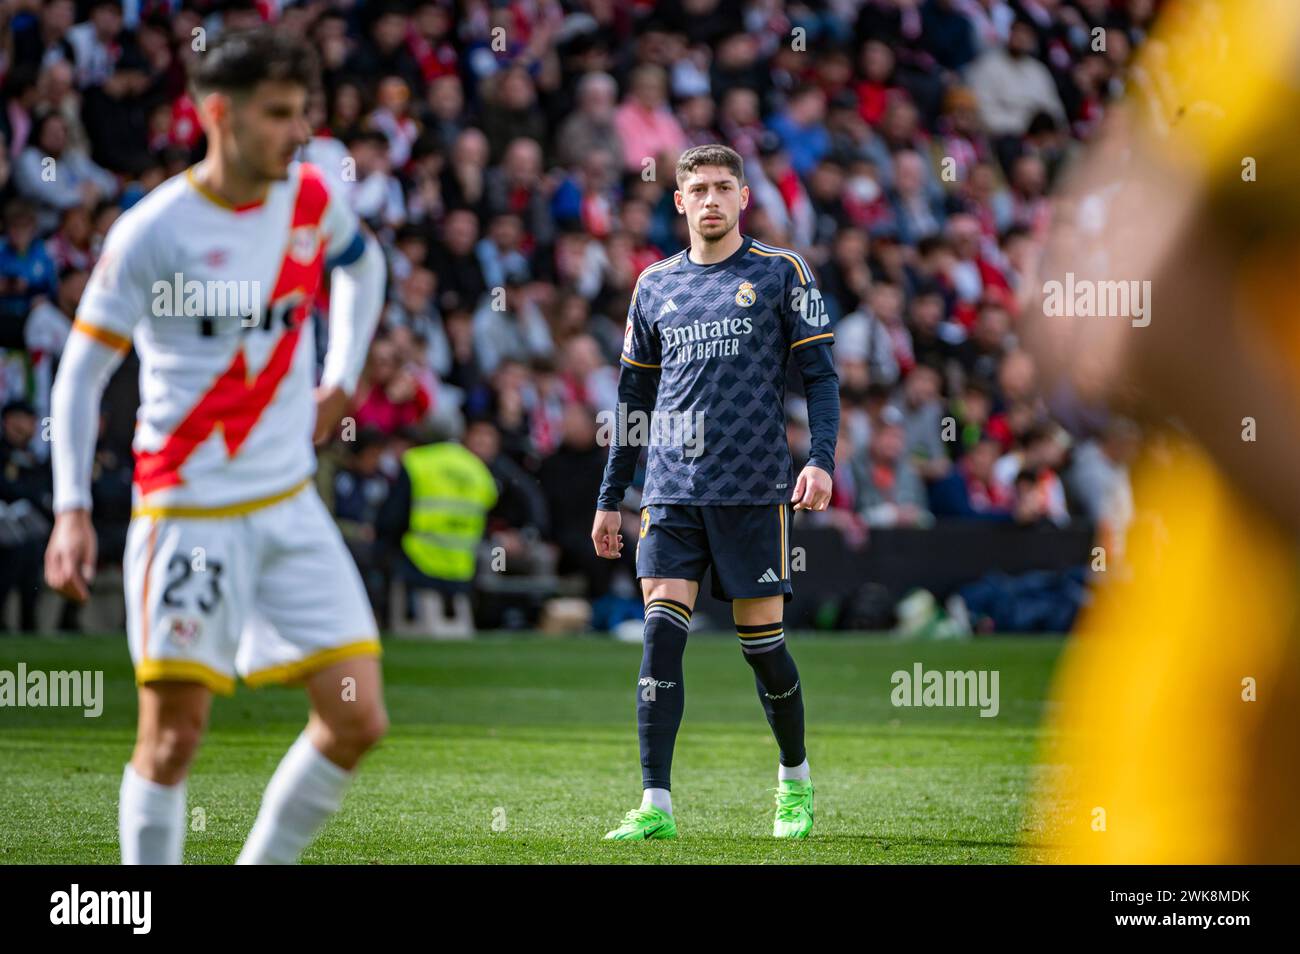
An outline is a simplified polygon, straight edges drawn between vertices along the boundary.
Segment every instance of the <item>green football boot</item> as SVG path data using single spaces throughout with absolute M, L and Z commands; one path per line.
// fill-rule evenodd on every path
M 639 841 L 655 839 L 675 839 L 677 835 L 677 827 L 672 816 L 657 808 L 650 807 L 634 809 L 628 812 L 619 827 L 609 832 L 604 836 L 604 840 L 630 840 Z
M 781 780 L 778 784 L 776 799 L 776 810 L 773 834 L 778 838 L 793 838 L 800 839 L 808 837 L 814 822 L 813 796 L 815 788 L 810 780 Z

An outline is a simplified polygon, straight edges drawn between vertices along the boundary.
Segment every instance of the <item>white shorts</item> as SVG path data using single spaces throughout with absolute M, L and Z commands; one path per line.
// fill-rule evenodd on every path
M 234 692 L 236 672 L 249 685 L 298 682 L 313 672 L 347 658 L 380 655 L 379 633 L 360 576 L 335 524 L 313 487 L 305 484 L 294 492 L 261 503 L 212 511 L 202 516 L 185 510 L 138 510 L 129 529 L 124 563 L 128 636 L 138 684 L 168 679 L 198 682 L 223 695 Z

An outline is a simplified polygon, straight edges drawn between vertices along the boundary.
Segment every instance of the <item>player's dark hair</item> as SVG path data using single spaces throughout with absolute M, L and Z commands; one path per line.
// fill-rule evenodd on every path
M 727 146 L 720 144 L 707 144 L 690 148 L 681 154 L 676 167 L 676 180 L 679 186 L 686 177 L 702 166 L 714 166 L 726 168 L 735 175 L 741 186 L 745 184 L 743 160 L 739 153 Z
M 213 92 L 235 95 L 250 93 L 261 82 L 289 82 L 311 89 L 317 84 L 319 73 L 318 59 L 313 49 L 299 38 L 269 27 L 224 34 L 199 58 L 191 77 L 192 86 L 200 97 Z

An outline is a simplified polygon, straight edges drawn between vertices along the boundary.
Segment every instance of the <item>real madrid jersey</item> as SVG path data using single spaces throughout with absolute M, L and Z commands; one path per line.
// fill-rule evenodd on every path
M 311 440 L 314 419 L 315 352 L 309 315 L 326 267 L 347 264 L 361 255 L 365 245 L 354 214 L 328 188 L 320 172 L 309 164 L 294 164 L 286 180 L 273 183 L 261 202 L 235 208 L 205 190 L 190 172 L 162 184 L 114 223 L 79 307 L 74 328 L 124 352 L 133 342 L 140 359 L 141 399 L 134 442 L 137 502 L 200 510 L 225 507 L 286 492 L 310 477 L 316 465 Z
M 754 505 L 789 501 L 793 490 L 792 463 L 786 430 L 785 399 L 786 367 L 791 354 L 803 349 L 829 348 L 833 340 L 825 307 L 808 264 L 791 250 L 772 247 L 745 237 L 737 251 L 725 260 L 709 265 L 696 264 L 685 250 L 647 268 L 639 278 L 630 307 L 622 361 L 625 367 L 659 373 L 657 400 L 650 420 L 625 420 L 621 414 L 616 442 L 648 446 L 648 465 L 642 505 L 667 503 Z M 833 460 L 816 462 L 830 471 Z M 601 500 L 607 502 L 608 476 Z

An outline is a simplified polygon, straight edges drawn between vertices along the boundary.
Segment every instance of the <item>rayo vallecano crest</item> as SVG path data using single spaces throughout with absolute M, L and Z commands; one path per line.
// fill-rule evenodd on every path
M 202 633 L 202 621 L 196 618 L 185 618 L 177 616 L 171 618 L 170 625 L 166 630 L 171 641 L 178 646 L 188 648 L 197 643 Z
M 303 226 L 292 229 L 289 242 L 289 255 L 293 260 L 302 264 L 310 264 L 316 257 L 319 242 L 318 231 L 314 226 Z

